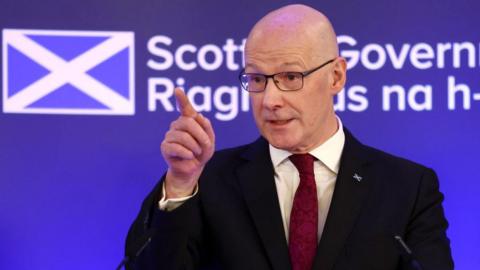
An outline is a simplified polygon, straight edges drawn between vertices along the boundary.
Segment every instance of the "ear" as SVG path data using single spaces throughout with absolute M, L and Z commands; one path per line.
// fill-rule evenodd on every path
M 333 63 L 332 62 L 333 67 L 332 72 L 332 79 L 330 87 L 332 90 L 334 95 L 338 93 L 344 88 L 346 81 L 346 71 L 347 67 L 346 60 L 342 57 L 337 57 Z

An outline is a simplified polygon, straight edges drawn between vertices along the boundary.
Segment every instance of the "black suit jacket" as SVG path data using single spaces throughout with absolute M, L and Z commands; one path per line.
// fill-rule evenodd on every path
M 161 180 L 145 200 L 138 216 L 130 229 L 126 244 L 126 254 L 132 257 L 149 236 L 152 240 L 136 259 L 130 263 L 129 269 L 182 269 L 289 270 L 291 267 L 274 180 L 274 172 L 269 153 L 268 142 L 261 138 L 251 144 L 216 152 L 205 168 L 199 181 L 199 193 L 178 208 L 170 212 L 158 210 L 158 203 L 161 193 Z M 443 270 L 453 269 L 449 241 L 446 235 L 447 224 L 442 207 L 443 196 L 439 191 L 437 177 L 432 170 L 363 145 L 345 129 L 346 138 L 340 168 L 322 237 L 319 243 L 313 269 L 318 270 L 380 270 L 409 269 L 407 259 L 394 239 L 395 234 L 401 236 L 410 247 L 425 270 Z M 362 177 L 361 182 L 353 178 L 355 174 Z

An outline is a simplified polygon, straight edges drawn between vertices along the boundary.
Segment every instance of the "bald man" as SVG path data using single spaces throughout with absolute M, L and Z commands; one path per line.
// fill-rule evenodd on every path
M 181 89 L 174 90 L 182 114 L 171 125 L 161 146 L 162 154 L 168 165 L 168 171 L 144 202 L 142 208 L 127 237 L 126 253 L 130 258 L 130 269 L 215 269 L 336 270 L 454 269 L 446 233 L 447 225 L 441 204 L 443 199 L 435 173 L 431 169 L 362 145 L 343 126 L 333 109 L 333 97 L 344 87 L 346 79 L 346 61 L 339 56 L 335 33 L 329 21 L 322 13 L 304 5 L 289 5 L 268 14 L 255 25 L 248 36 L 245 51 L 245 68 L 240 75 L 241 87 L 249 92 L 256 124 L 261 134 L 260 138 L 251 144 L 214 152 L 215 134 L 208 119 L 195 111 Z M 416 258 L 407 253 L 410 248 Z

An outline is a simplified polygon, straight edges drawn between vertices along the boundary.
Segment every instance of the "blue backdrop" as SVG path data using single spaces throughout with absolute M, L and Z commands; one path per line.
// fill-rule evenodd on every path
M 183 85 L 199 110 L 211 119 L 217 134 L 217 149 L 248 143 L 258 136 L 249 109 L 247 97 L 239 88 L 237 77 L 242 65 L 242 43 L 252 25 L 267 12 L 292 1 L 120 1 L 0 0 L 0 26 L 2 30 L 2 85 L 0 127 L 0 269 L 113 269 L 123 256 L 124 239 L 144 197 L 164 172 L 165 165 L 159 152 L 159 145 L 170 122 L 178 116 L 171 92 L 174 85 Z M 444 206 L 450 223 L 449 234 L 457 270 L 480 270 L 480 259 L 477 246 L 480 241 L 479 184 L 480 118 L 480 38 L 478 34 L 480 2 L 471 0 L 451 1 L 418 0 L 412 1 L 303 1 L 325 12 L 331 19 L 339 37 L 340 48 L 349 65 L 347 88 L 337 98 L 336 109 L 344 124 L 364 143 L 433 167 L 438 173 L 442 191 L 446 196 Z

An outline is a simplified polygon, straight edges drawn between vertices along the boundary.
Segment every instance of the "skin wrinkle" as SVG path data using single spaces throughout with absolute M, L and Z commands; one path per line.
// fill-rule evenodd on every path
M 306 64 L 303 60 L 300 55 L 296 55 L 291 53 L 278 53 L 268 58 L 267 57 L 267 61 L 262 60 L 262 53 L 253 53 L 250 57 L 252 63 L 246 64 L 246 72 L 254 73 L 260 71 L 262 66 L 269 65 L 266 63 L 271 62 L 276 60 L 274 59 L 284 59 L 287 55 L 291 60 L 287 62 L 283 62 L 279 64 L 279 69 L 273 73 L 284 71 L 302 71 L 308 68 Z M 285 70 L 287 67 L 292 69 Z
M 333 108 L 333 97 L 343 88 L 345 81 L 346 63 L 343 58 L 337 57 L 334 62 L 304 78 L 304 86 L 301 90 L 290 92 L 280 91 L 270 79 L 264 92 L 250 94 L 255 121 L 260 132 L 273 146 L 295 153 L 302 153 L 307 152 L 318 146 L 335 133 L 338 127 Z M 338 48 L 335 34 L 329 21 L 323 14 L 309 7 L 301 5 L 291 5 L 269 13 L 254 26 L 247 39 L 245 50 L 246 72 L 268 74 L 289 71 L 295 71 L 304 72 L 338 56 Z

